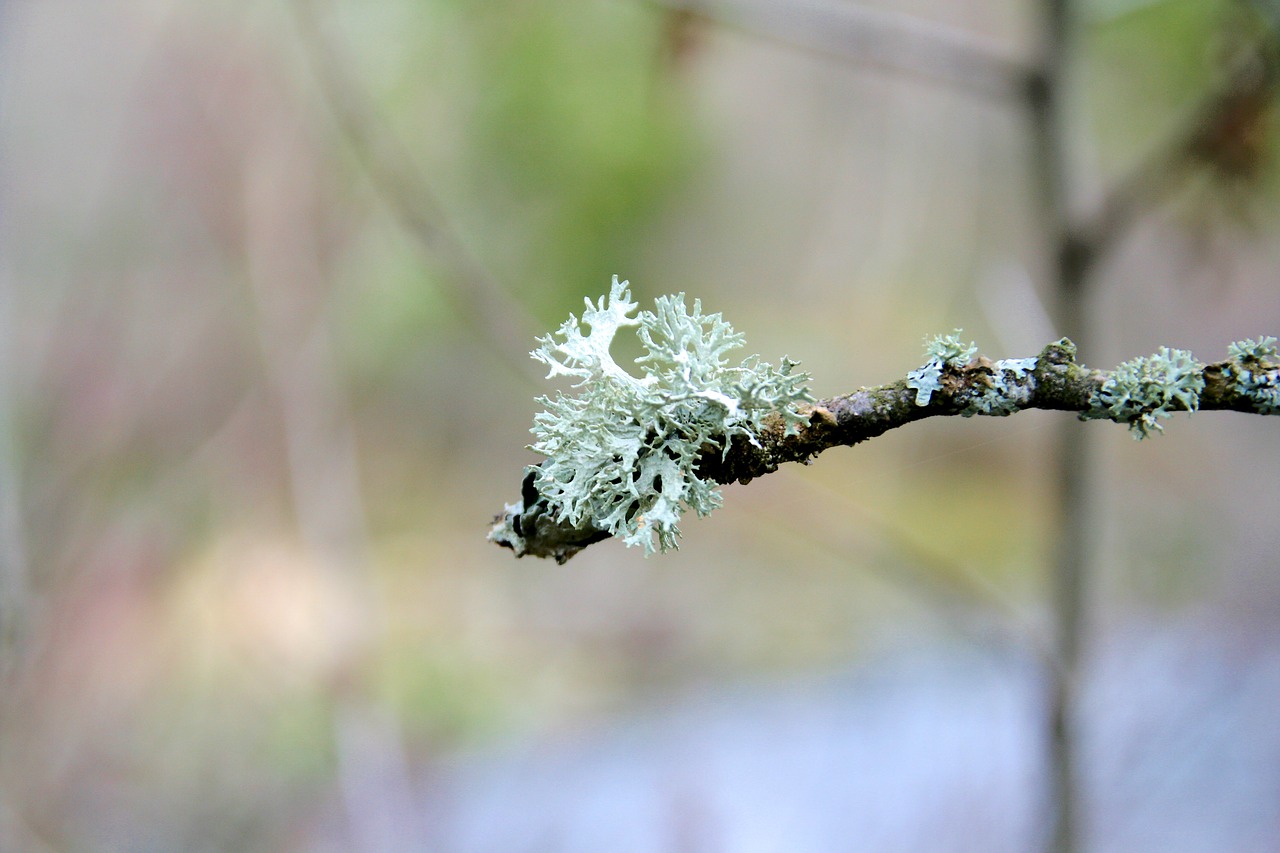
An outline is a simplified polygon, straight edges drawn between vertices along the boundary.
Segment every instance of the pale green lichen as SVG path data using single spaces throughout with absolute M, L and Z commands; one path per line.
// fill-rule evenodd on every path
M 926 406 L 930 403 L 933 393 L 941 387 L 940 380 L 944 367 L 948 364 L 962 365 L 968 362 L 977 352 L 976 344 L 963 344 L 959 337 L 961 330 L 956 328 L 951 335 L 940 335 L 925 339 L 926 364 L 907 373 L 907 386 L 916 390 L 915 405 Z
M 610 294 L 594 304 L 588 298 L 581 321 L 572 315 L 555 334 L 541 337 L 532 357 L 550 366 L 549 377 L 568 376 L 577 379 L 578 395 L 538 398 L 547 409 L 534 417 L 535 450 L 548 458 L 534 470 L 534 485 L 558 520 L 576 527 L 589 525 L 623 539 L 628 546 L 641 544 L 647 553 L 677 547 L 679 518 L 689 508 L 703 517 L 722 503 L 716 483 L 697 476 L 696 461 L 705 451 L 726 450 L 738 435 L 754 443 L 766 417 L 780 415 L 791 434 L 803 420 L 796 405 L 813 399 L 806 388 L 807 374 L 793 371 L 798 363 L 784 359 L 778 369 L 752 356 L 732 367 L 726 356 L 745 341 L 718 313 L 704 315 L 698 299 L 689 312 L 682 294 L 657 298 L 654 311 L 636 312 L 626 283 L 614 277 Z M 634 326 L 646 353 L 635 361 L 644 373 L 636 377 L 613 361 L 609 348 L 618 330 Z
M 1229 345 L 1228 352 L 1233 364 L 1228 368 L 1235 381 L 1236 390 L 1251 399 L 1257 412 L 1264 414 L 1280 414 L 1280 358 L 1275 337 L 1265 336 L 1256 341 L 1251 339 L 1235 342 Z
M 1030 403 L 1034 386 L 1033 373 L 1038 362 L 1034 356 L 1030 358 L 1000 360 L 993 364 L 989 387 L 973 395 L 961 413 L 965 418 L 977 415 L 1006 416 L 1021 409 Z
M 1278 357 L 1277 338 L 1270 336 L 1264 336 L 1257 340 L 1250 339 L 1234 342 L 1228 345 L 1228 353 L 1231 359 L 1243 363 L 1276 362 Z
M 1204 388 L 1203 368 L 1188 351 L 1163 347 L 1157 353 L 1125 362 L 1119 365 L 1091 397 L 1089 410 L 1080 416 L 1085 419 L 1107 419 L 1128 425 L 1135 438 L 1140 440 L 1164 429 L 1159 420 L 1170 418 L 1171 412 L 1179 410 L 1198 411 L 1200 395 Z

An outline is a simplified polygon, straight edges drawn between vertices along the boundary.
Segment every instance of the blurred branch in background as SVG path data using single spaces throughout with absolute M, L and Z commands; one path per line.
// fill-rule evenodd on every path
M 1048 853 L 1074 853 L 1078 842 L 1079 802 L 1077 704 L 1086 563 L 1093 541 L 1088 510 L 1095 484 L 1090 477 L 1088 447 L 1082 424 L 1065 421 L 1060 425 L 1054 463 L 1057 498 L 1055 540 L 1050 568 L 1049 605 L 1052 621 L 1052 649 L 1057 665 L 1046 673 L 1046 698 L 1042 732 L 1045 760 L 1043 849 Z M 1073 129 L 1067 106 L 1069 75 L 1075 61 L 1078 26 L 1070 0 L 1040 0 L 1037 37 L 1039 61 L 1025 91 L 1024 104 L 1028 121 L 1031 178 L 1038 202 L 1053 320 L 1059 333 L 1071 336 L 1086 353 L 1093 351 L 1086 301 L 1087 262 L 1072 240 L 1071 195 L 1076 176 L 1070 154 Z
M 1272 107 L 1278 76 L 1276 57 L 1277 44 L 1272 40 L 1260 40 L 1243 48 L 1205 95 L 1139 161 L 1108 190 L 1094 212 L 1075 225 L 1069 238 L 1087 266 L 1099 262 L 1124 239 L 1136 222 L 1184 186 L 1197 169 L 1208 168 L 1232 177 L 1253 173 L 1267 143 L 1265 125 Z
M 1079 62 L 1079 10 L 1068 0 L 1044 0 L 1040 20 L 1041 63 L 1026 92 L 1034 178 L 1047 245 L 1054 318 L 1059 331 L 1072 337 L 1086 354 L 1094 350 L 1090 305 L 1093 276 L 1098 263 L 1121 241 L 1135 223 L 1181 186 L 1194 159 L 1218 166 L 1225 126 L 1228 136 L 1242 129 L 1253 136 L 1253 128 L 1239 124 L 1240 108 L 1269 103 L 1275 78 L 1273 32 L 1240 53 L 1224 76 L 1154 150 L 1108 192 L 1092 216 L 1074 216 L 1072 191 L 1078 182 L 1078 170 L 1070 155 L 1076 131 L 1067 103 L 1073 66 Z M 1045 724 L 1049 774 L 1046 796 L 1050 815 L 1044 848 L 1053 853 L 1073 853 L 1079 846 L 1082 827 L 1078 727 L 1082 645 L 1088 618 L 1089 563 L 1096 540 L 1090 507 L 1095 488 L 1088 443 L 1080 424 L 1063 423 L 1057 461 L 1059 531 L 1051 583 L 1057 666 L 1050 674 Z M 1256 121 L 1257 110 L 1246 115 Z M 1237 150 L 1229 143 L 1224 152 Z
M 1031 68 L 1006 54 L 1008 49 L 973 35 L 908 15 L 855 4 L 804 0 L 781 2 L 774 0 L 644 0 L 654 5 L 684 12 L 717 24 L 736 28 L 765 39 L 889 73 L 904 74 L 986 98 L 1005 100 L 1020 93 Z
M 25 657 L 23 648 L 25 627 L 33 617 L 31 610 L 35 606 L 27 561 L 21 502 L 22 491 L 16 431 L 16 350 L 13 331 L 17 328 L 13 315 L 16 282 L 11 274 L 9 252 L 0 252 L 0 687 L 7 685 L 11 672 L 20 670 Z
M 282 421 L 292 506 L 301 538 L 319 570 L 333 575 L 330 581 L 355 601 L 359 624 L 349 625 L 329 680 L 334 702 L 332 723 L 337 774 L 351 837 L 359 851 L 384 851 L 412 841 L 412 795 L 399 718 L 382 707 L 358 676 L 362 660 L 383 642 L 388 620 L 374 588 L 365 505 L 361 492 L 359 456 L 352 419 L 332 339 L 331 292 L 332 271 L 326 267 L 317 212 L 324 199 L 311 182 L 317 166 L 308 159 L 307 141 L 300 128 L 283 119 L 260 134 L 245 181 L 247 220 L 244 264 L 253 295 L 256 332 Z M 339 635 L 343 626 L 329 626 Z
M 531 364 L 527 354 L 537 332 L 515 290 L 498 282 L 475 253 L 467 246 L 409 153 L 377 111 L 369 94 L 358 84 L 338 47 L 325 35 L 316 0 L 287 0 L 310 70 L 339 131 L 362 166 L 373 188 L 432 260 L 446 268 L 440 283 L 457 318 L 485 343 L 485 348 L 515 375 L 530 382 L 541 382 L 542 373 Z

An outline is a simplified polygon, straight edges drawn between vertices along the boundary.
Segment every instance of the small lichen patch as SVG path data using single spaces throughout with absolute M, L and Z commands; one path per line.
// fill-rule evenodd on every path
M 1128 425 L 1135 438 L 1140 440 L 1163 430 L 1160 420 L 1169 418 L 1173 410 L 1197 411 L 1200 395 L 1204 388 L 1202 368 L 1188 351 L 1163 347 L 1157 353 L 1122 363 L 1094 393 L 1090 400 L 1090 409 L 1081 415 L 1081 419 L 1108 419 Z
M 991 373 L 988 387 L 971 396 L 967 405 L 960 413 L 967 418 L 976 415 L 997 416 L 1006 416 L 1021 409 L 1030 403 L 1034 386 L 1034 372 L 1038 359 L 1032 358 L 1002 360 L 991 363 Z
M 915 404 L 922 407 L 929 405 L 933 393 L 941 387 L 941 378 L 945 365 L 964 365 L 976 354 L 977 348 L 974 343 L 966 344 L 962 343 L 959 337 L 961 330 L 956 328 L 951 335 L 937 335 L 925 340 L 925 353 L 927 360 L 922 366 L 907 373 L 907 387 L 916 390 Z
M 1230 344 L 1227 351 L 1233 363 L 1229 368 L 1237 391 L 1249 398 L 1253 403 L 1255 410 L 1262 414 L 1280 414 L 1280 357 L 1277 350 L 1277 338 L 1269 336 L 1256 340 L 1248 339 Z

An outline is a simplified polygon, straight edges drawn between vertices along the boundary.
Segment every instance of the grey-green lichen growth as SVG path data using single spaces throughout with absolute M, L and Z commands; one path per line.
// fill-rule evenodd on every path
M 697 476 L 697 460 L 704 452 L 726 452 L 735 436 L 754 443 L 767 415 L 779 414 L 792 434 L 804 420 L 796 405 L 814 400 L 807 390 L 808 374 L 793 371 L 797 363 L 784 359 L 778 369 L 752 356 L 731 367 L 727 355 L 742 346 L 745 339 L 717 314 L 703 314 L 700 299 L 688 310 L 683 293 L 656 299 L 655 310 L 638 312 L 626 283 L 614 277 L 609 295 L 594 304 L 588 298 L 581 321 L 572 315 L 555 334 L 541 337 L 532 357 L 550 366 L 548 377 L 573 377 L 578 394 L 538 398 L 547 409 L 535 416 L 531 449 L 548 457 L 534 472 L 533 484 L 560 524 L 600 529 L 645 549 L 646 554 L 677 547 L 679 517 L 689 508 L 702 517 L 722 504 L 716 483 Z M 634 326 L 645 353 L 635 361 L 643 373 L 637 377 L 616 364 L 609 351 L 616 333 Z
M 1229 344 L 1228 351 L 1231 360 L 1230 373 L 1235 382 L 1235 389 L 1252 400 L 1256 411 L 1262 414 L 1280 414 L 1280 357 L 1277 350 L 1277 338 L 1266 335 L 1257 341 L 1250 339 Z
M 1007 416 L 1029 405 L 1034 388 L 1034 371 L 1037 365 L 1037 359 L 1032 357 L 1020 359 L 1007 359 L 994 362 L 988 387 L 973 396 L 961 413 L 965 418 L 976 415 Z
M 929 405 L 933 393 L 941 387 L 940 380 L 944 367 L 948 364 L 965 364 L 977 353 L 977 347 L 974 343 L 963 344 L 959 337 L 961 330 L 956 328 L 951 335 L 939 335 L 926 339 L 925 345 L 926 363 L 907 374 L 907 386 L 916 390 L 915 404 L 922 407 Z
M 1163 347 L 1151 356 L 1136 358 L 1120 364 L 1092 395 L 1089 410 L 1080 416 L 1084 419 L 1105 419 L 1128 424 L 1135 438 L 1140 440 L 1164 429 L 1159 420 L 1168 418 L 1173 410 L 1197 411 L 1204 386 L 1202 367 L 1188 351 Z

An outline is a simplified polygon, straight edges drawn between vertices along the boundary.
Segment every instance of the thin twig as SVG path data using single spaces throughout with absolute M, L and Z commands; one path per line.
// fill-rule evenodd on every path
M 369 541 L 354 426 L 333 347 L 329 295 L 314 250 L 316 236 L 294 226 L 304 219 L 288 200 L 298 196 L 286 165 L 293 150 L 289 133 L 266 134 L 254 157 L 249 190 L 276 203 L 247 205 L 259 218 L 249 220 L 243 261 L 252 299 L 254 328 L 266 370 L 278 401 L 288 471 L 290 499 L 301 539 L 316 562 L 316 572 L 330 573 L 354 599 L 362 622 L 341 653 L 348 660 L 385 625 L 385 616 L 368 577 Z M 357 689 L 337 690 L 332 724 L 339 786 L 356 850 L 384 851 L 396 847 L 396 826 L 411 814 L 412 790 L 396 716 Z M 334 686 L 343 685 L 342 661 L 328 672 Z M 421 847 L 419 838 L 401 838 L 409 847 Z M 281 301 L 276 289 L 296 296 L 290 302 Z
M 8 674 L 20 669 L 26 626 L 30 623 L 33 598 L 25 542 L 21 503 L 22 493 L 16 427 L 16 350 L 13 344 L 16 327 L 13 314 L 16 282 L 7 260 L 0 261 L 0 684 L 5 684 Z
M 910 75 L 988 99 L 1006 101 L 1020 94 L 1030 69 L 992 41 L 911 16 L 847 3 L 803 0 L 645 0 L 653 5 L 686 13 L 775 42 L 889 72 Z

